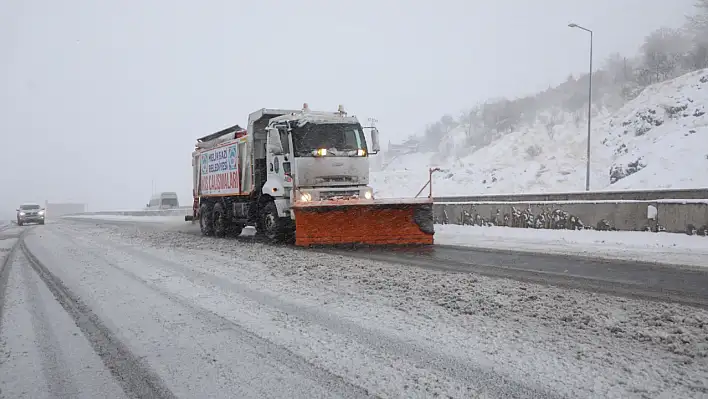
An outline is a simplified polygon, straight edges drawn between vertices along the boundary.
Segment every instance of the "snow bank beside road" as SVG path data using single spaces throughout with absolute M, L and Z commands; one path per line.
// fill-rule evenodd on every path
M 441 245 L 449 245 L 556 254 L 586 256 L 600 258 L 676 264 L 692 266 L 708 266 L 708 238 L 681 234 L 621 231 L 569 230 L 524 229 L 495 226 L 491 227 L 448 225 L 436 225 L 435 243 Z

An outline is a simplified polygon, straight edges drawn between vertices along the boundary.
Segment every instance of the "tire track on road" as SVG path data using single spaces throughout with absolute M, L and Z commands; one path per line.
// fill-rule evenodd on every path
M 35 274 L 29 266 L 27 258 L 18 253 L 14 261 L 20 268 L 19 274 L 26 287 L 25 294 L 25 300 L 31 310 L 31 323 L 36 345 L 41 355 L 42 373 L 47 384 L 48 391 L 53 397 L 62 398 L 77 397 L 79 392 L 70 375 L 70 371 L 66 363 L 64 354 L 50 322 L 41 294 Z
M 25 245 L 24 241 L 21 236 L 15 248 L 19 247 L 27 261 L 64 309 L 71 317 L 87 339 L 91 346 L 120 385 L 127 396 L 131 398 L 140 398 L 171 399 L 176 398 L 167 387 L 158 375 L 137 358 L 101 321 L 98 317 L 33 255 Z M 5 279 L 7 274 L 3 267 L 3 274 Z
M 259 358 L 268 358 L 277 360 L 278 364 L 298 375 L 304 380 L 313 381 L 325 388 L 329 397 L 356 398 L 378 398 L 370 390 L 346 379 L 342 376 L 315 363 L 295 352 L 286 346 L 250 331 L 247 327 L 218 313 L 203 307 L 186 297 L 159 286 L 153 282 L 118 264 L 121 260 L 117 261 L 96 246 L 99 242 L 87 241 L 72 234 L 72 230 L 66 230 L 59 227 L 54 233 L 72 247 L 80 250 L 82 259 L 101 268 L 109 267 L 158 296 L 182 308 L 182 312 L 197 320 L 201 324 L 215 327 L 220 331 L 225 331 L 229 336 L 231 342 L 245 343 L 254 350 Z M 199 346 L 199 342 L 195 341 L 195 345 Z M 106 242 L 100 239 L 100 243 Z M 259 365 L 253 364 L 254 368 Z
M 135 281 L 157 292 L 166 298 L 179 304 L 193 312 L 198 318 L 215 325 L 232 331 L 244 337 L 253 342 L 255 346 L 265 348 L 269 354 L 274 355 L 290 368 L 296 370 L 304 376 L 329 386 L 332 392 L 336 392 L 343 397 L 358 397 L 365 398 L 369 397 L 376 398 L 377 396 L 370 394 L 365 388 L 348 382 L 344 378 L 314 364 L 286 348 L 259 336 L 233 321 L 221 315 L 199 306 L 185 298 L 168 291 L 159 288 L 130 271 L 114 266 L 124 274 Z
M 341 376 L 331 372 L 326 369 L 315 364 L 287 348 L 258 335 L 248 330 L 241 325 L 219 314 L 204 308 L 179 295 L 159 287 L 131 271 L 117 265 L 104 257 L 103 261 L 127 277 L 155 292 L 167 299 L 184 307 L 205 323 L 211 324 L 230 331 L 251 343 L 254 348 L 259 348 L 263 352 L 280 360 L 285 366 L 300 373 L 304 377 L 316 381 L 328 387 L 328 389 L 334 396 L 352 398 L 374 398 L 379 397 L 370 393 L 367 389 L 348 381 Z M 77 242 L 74 238 L 67 235 L 65 238 L 79 247 L 85 248 L 91 255 L 98 258 L 103 257 L 84 244 Z
M 697 267 L 670 265 L 623 260 L 595 259 L 577 255 L 563 255 L 507 250 L 487 249 L 437 245 L 418 254 L 405 248 L 378 248 L 364 247 L 347 249 L 322 247 L 307 249 L 292 245 L 272 244 L 253 236 L 240 236 L 229 240 L 242 244 L 257 244 L 269 247 L 287 247 L 295 251 L 326 254 L 378 261 L 436 271 L 452 273 L 467 273 L 544 285 L 581 290 L 593 293 L 602 293 L 621 297 L 679 304 L 708 309 L 708 291 L 701 282 L 708 281 L 708 271 Z M 140 229 L 159 231 L 165 227 L 156 222 L 146 223 L 142 222 L 93 220 L 94 223 L 118 226 L 130 226 Z M 177 234 L 201 237 L 199 231 L 168 230 Z M 693 282 L 690 289 L 682 284 L 680 280 Z M 634 276 L 629 278 L 623 273 L 633 269 Z
M 241 296 L 265 306 L 295 317 L 309 324 L 318 325 L 330 331 L 348 338 L 364 346 L 382 353 L 388 353 L 403 359 L 408 359 L 416 364 L 424 364 L 457 380 L 467 383 L 472 382 L 489 394 L 504 396 L 512 392 L 520 397 L 538 397 L 551 398 L 557 396 L 540 388 L 528 386 L 492 371 L 483 369 L 471 364 L 460 358 L 443 354 L 404 340 L 400 340 L 379 332 L 371 330 L 333 314 L 312 308 L 305 308 L 278 297 L 252 289 L 247 286 L 223 278 L 205 271 L 194 269 L 154 255 L 132 246 L 124 245 L 98 237 L 91 237 L 91 240 L 76 244 L 91 252 L 95 247 L 90 245 L 91 241 L 107 246 L 123 253 L 135 259 L 144 259 L 145 263 L 164 269 L 182 276 L 195 285 L 202 285 L 207 282 L 227 292 Z M 218 314 L 199 306 L 176 294 L 163 289 L 118 265 L 112 265 L 128 276 L 188 308 L 204 313 L 215 322 L 226 323 L 234 328 L 243 329 L 240 325 Z M 75 237 L 66 237 L 73 242 Z

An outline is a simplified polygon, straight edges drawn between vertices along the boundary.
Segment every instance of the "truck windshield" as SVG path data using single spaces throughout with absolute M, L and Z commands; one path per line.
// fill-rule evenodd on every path
M 163 198 L 161 202 L 161 205 L 164 206 L 177 207 L 178 205 L 178 199 L 176 198 Z
M 40 206 L 38 205 L 21 205 L 20 208 L 22 210 L 33 210 L 40 209 Z
M 314 150 L 322 149 L 326 149 L 328 155 L 339 156 L 356 156 L 359 150 L 367 150 L 365 138 L 360 125 L 356 124 L 317 124 L 309 123 L 301 127 L 292 130 L 292 137 L 295 156 L 301 157 L 306 156 L 312 156 Z

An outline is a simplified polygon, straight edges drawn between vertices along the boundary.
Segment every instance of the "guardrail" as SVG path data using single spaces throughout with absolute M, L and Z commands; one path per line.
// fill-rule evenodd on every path
M 68 215 L 64 215 L 68 217 L 79 215 L 94 215 L 98 216 L 102 215 L 115 216 L 181 216 L 193 213 L 191 207 L 187 208 L 181 208 L 163 210 L 141 210 L 111 211 L 107 211 L 87 212 L 78 214 Z
M 486 194 L 467 196 L 455 196 L 435 197 L 435 202 L 468 202 L 491 201 L 516 202 L 523 201 L 586 201 L 611 200 L 615 201 L 628 200 L 637 200 L 644 201 L 664 199 L 704 199 L 708 198 L 708 188 L 699 188 L 697 189 L 668 189 L 646 190 L 602 191 L 555 193 L 508 194 Z
M 439 197 L 435 198 L 434 214 L 436 223 L 487 226 L 492 225 L 525 228 L 560 229 L 584 229 L 638 231 L 656 231 L 708 235 L 708 188 L 695 189 L 675 189 L 535 194 L 496 194 L 471 196 Z M 191 214 L 191 206 L 168 210 L 147 210 L 88 212 L 81 215 L 165 216 L 181 216 Z
M 582 229 L 667 232 L 708 235 L 708 199 L 657 199 L 655 200 L 596 200 L 588 201 L 568 200 L 546 201 L 541 200 L 517 201 L 478 201 L 436 202 L 434 208 L 434 216 L 436 224 L 452 224 L 486 226 L 504 226 L 522 228 L 549 229 Z

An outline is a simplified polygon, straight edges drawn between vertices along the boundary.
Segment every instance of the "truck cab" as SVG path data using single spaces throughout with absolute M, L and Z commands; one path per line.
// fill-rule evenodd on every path
M 146 210 L 161 210 L 179 208 L 179 202 L 178 197 L 176 192 L 162 192 L 153 195 L 150 200 L 146 206 Z
M 265 179 L 260 193 L 274 199 L 279 217 L 294 217 L 290 209 L 291 204 L 298 201 L 303 202 L 337 200 L 373 199 L 373 190 L 369 185 L 369 155 L 379 152 L 378 131 L 372 127 L 372 150 L 368 146 L 363 127 L 355 116 L 348 116 L 340 105 L 338 112 L 311 112 L 305 104 L 302 111 L 286 113 L 270 119 L 265 127 Z

